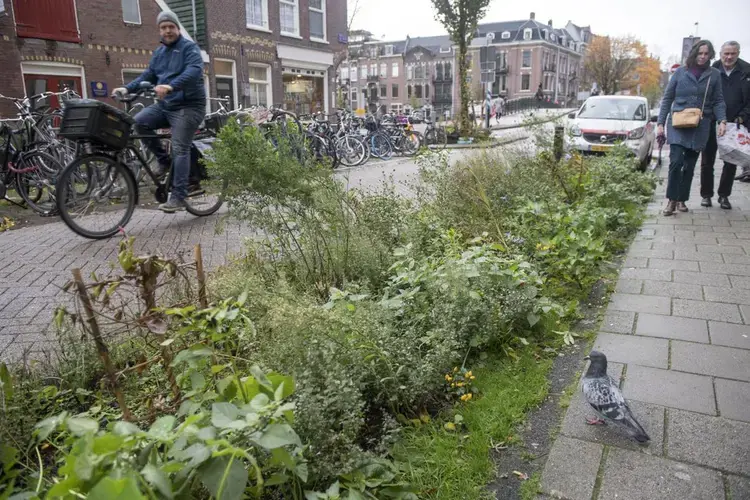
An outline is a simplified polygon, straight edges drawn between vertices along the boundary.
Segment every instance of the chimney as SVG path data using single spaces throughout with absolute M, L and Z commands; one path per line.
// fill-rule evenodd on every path
M 551 19 L 550 19 L 547 24 L 549 24 L 547 25 L 551 28 L 553 27 L 553 23 Z
M 530 13 L 530 18 L 531 20 L 535 20 L 535 13 L 533 12 Z

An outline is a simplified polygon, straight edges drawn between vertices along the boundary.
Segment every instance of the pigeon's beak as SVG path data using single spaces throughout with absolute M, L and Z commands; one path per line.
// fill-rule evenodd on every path
M 585 356 L 583 359 L 588 361 L 589 359 L 590 361 L 590 357 L 589 356 Z

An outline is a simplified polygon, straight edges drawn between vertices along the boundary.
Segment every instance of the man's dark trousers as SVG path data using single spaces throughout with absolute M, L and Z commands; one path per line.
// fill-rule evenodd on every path
M 714 194 L 714 167 L 717 151 L 716 125 L 714 121 L 711 125 L 708 142 L 701 154 L 701 198 L 712 198 Z M 719 197 L 729 197 L 731 194 L 737 167 L 725 161 L 724 164 L 717 193 Z

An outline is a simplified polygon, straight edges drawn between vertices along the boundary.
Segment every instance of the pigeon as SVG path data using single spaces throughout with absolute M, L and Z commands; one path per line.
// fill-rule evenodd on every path
M 585 399 L 591 406 L 604 420 L 598 418 L 586 420 L 591 425 L 605 424 L 609 422 L 623 430 L 640 444 L 648 443 L 651 439 L 643 428 L 634 417 L 615 380 L 607 374 L 607 358 L 602 352 L 592 351 L 585 359 L 590 361 L 590 365 L 584 377 L 582 389 Z

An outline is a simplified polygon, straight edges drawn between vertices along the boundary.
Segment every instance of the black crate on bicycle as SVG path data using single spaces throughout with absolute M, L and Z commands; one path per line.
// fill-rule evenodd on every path
M 213 115 L 205 119 L 205 128 L 210 131 L 217 133 L 228 123 L 228 115 L 219 114 L 217 115 Z
M 66 102 L 61 126 L 58 135 L 67 139 L 79 141 L 83 140 L 93 142 L 106 147 L 118 150 L 125 148 L 129 139 L 134 119 L 124 111 L 102 102 L 96 100 L 82 99 L 72 99 Z

